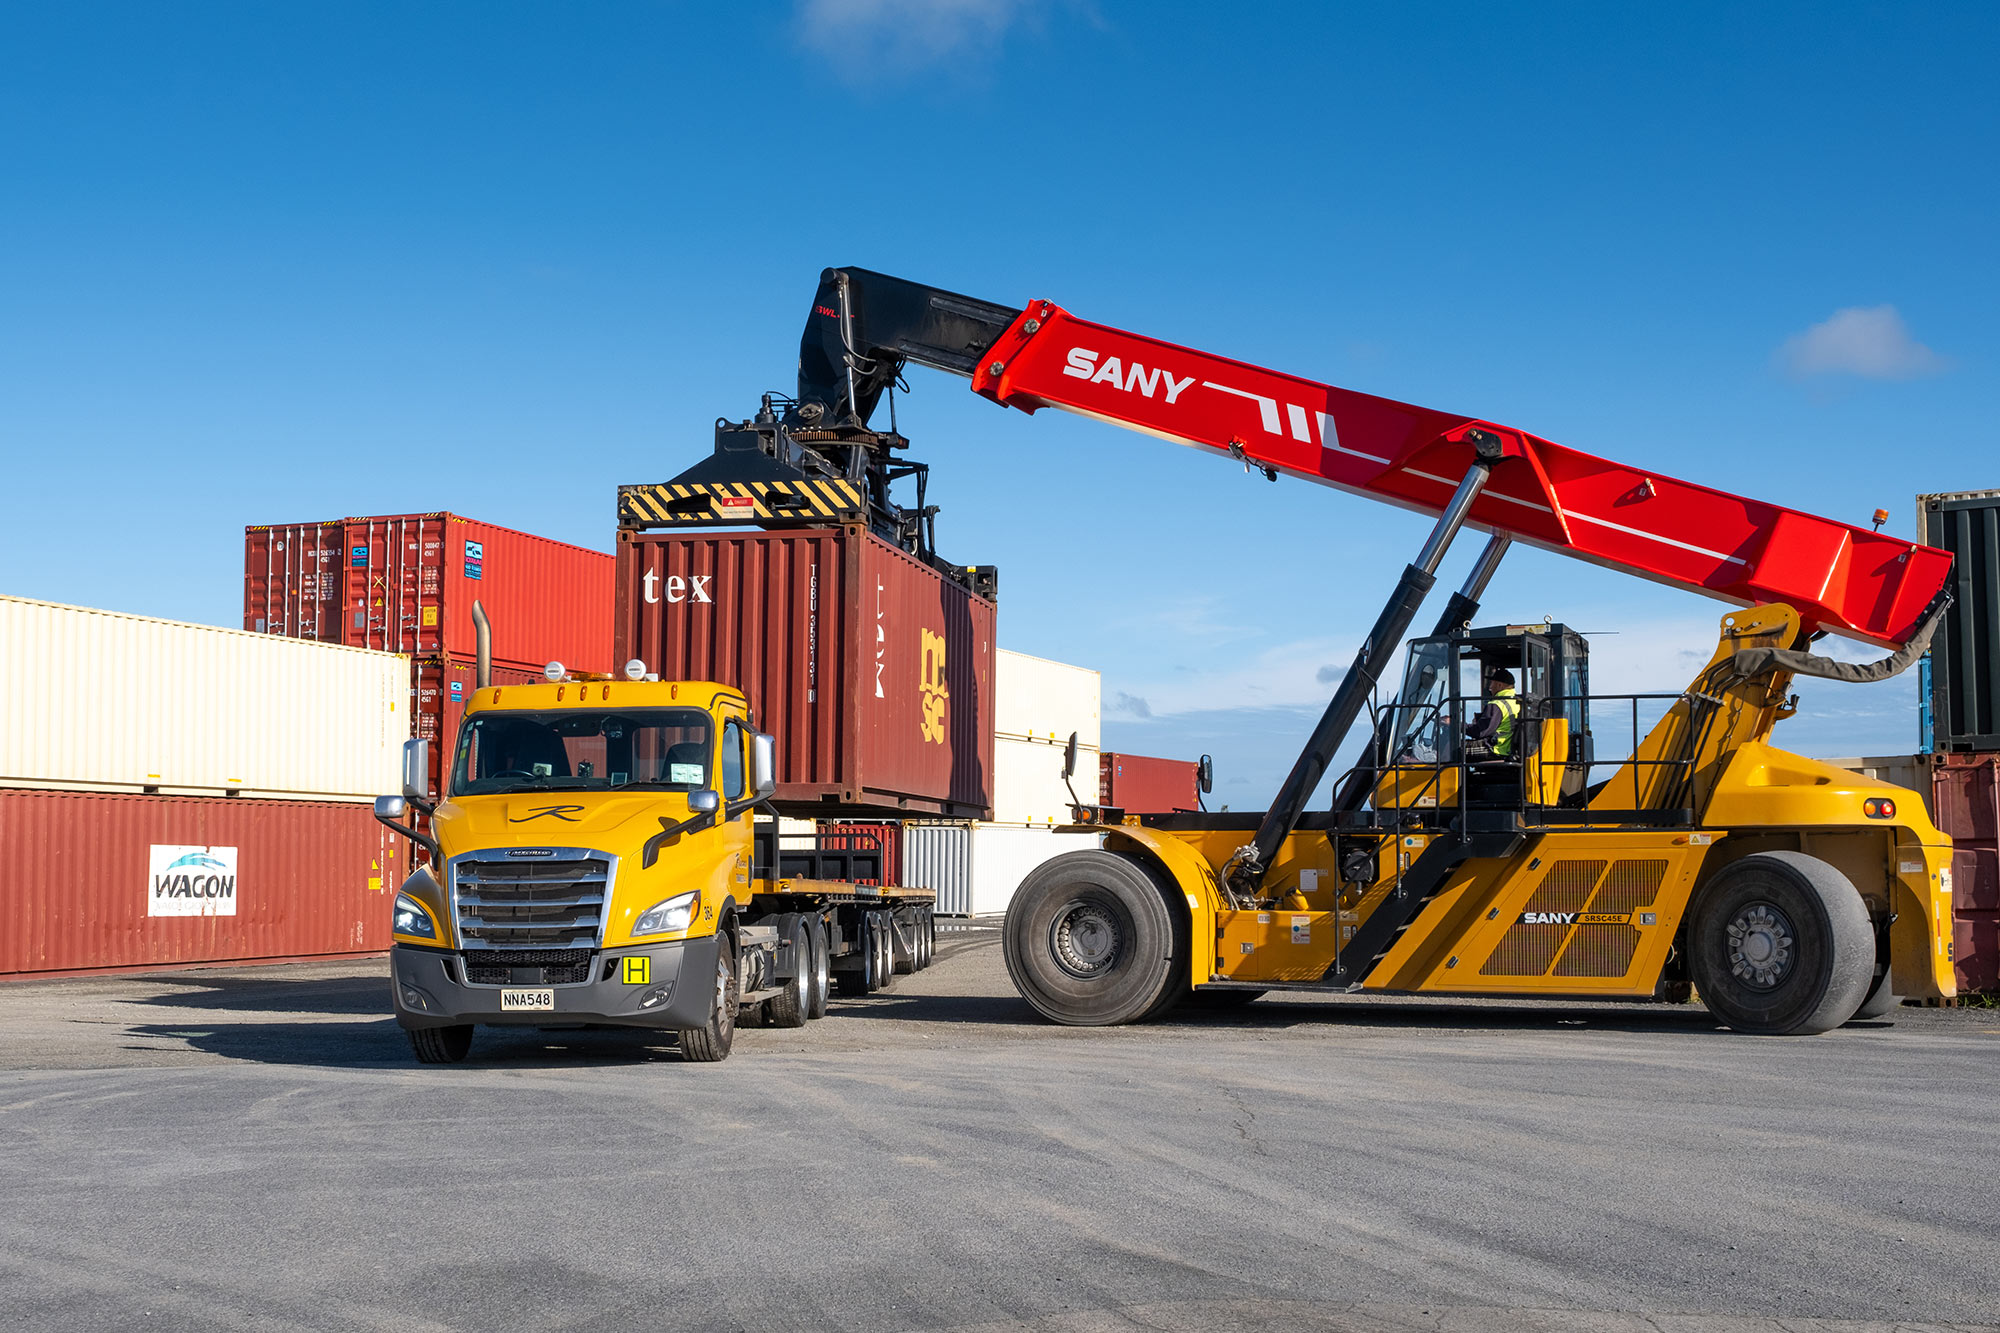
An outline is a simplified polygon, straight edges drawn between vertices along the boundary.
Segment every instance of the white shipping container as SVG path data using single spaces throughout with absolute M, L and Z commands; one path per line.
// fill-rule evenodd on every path
M 1101 745 L 1101 676 L 1097 671 L 1001 649 L 996 653 L 995 732 L 998 737 L 1065 742 L 1073 731 L 1077 734 L 1080 746 L 1095 752 Z
M 1021 740 L 1001 736 L 994 739 L 993 824 L 1048 826 L 1072 823 L 1069 785 L 1074 785 L 1077 801 L 1087 805 L 1097 804 L 1100 762 L 1096 749 L 1079 747 L 1075 774 L 1066 786 L 1063 775 L 1064 746 L 1056 743 Z
M 402 655 L 0 596 L 0 668 L 8 685 L 0 709 L 0 786 L 326 799 L 368 799 L 400 788 L 400 746 L 410 733 L 410 662 Z
M 937 912 L 948 915 L 991 915 L 1005 912 L 1022 880 L 1039 865 L 1066 852 L 1102 848 L 1102 834 L 1074 834 L 982 823 L 978 824 L 914 824 L 905 826 L 903 880 L 908 886 L 932 889 L 937 895 Z

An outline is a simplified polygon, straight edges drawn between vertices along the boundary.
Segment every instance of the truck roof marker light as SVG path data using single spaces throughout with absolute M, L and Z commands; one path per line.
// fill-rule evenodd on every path
M 546 680 L 552 683 L 559 682 L 565 679 L 566 671 L 562 663 L 553 660 L 546 664 L 543 670 L 543 674 Z
M 647 678 L 647 671 L 646 664 L 640 659 L 635 658 L 625 663 L 623 669 L 623 674 L 628 681 L 639 681 Z

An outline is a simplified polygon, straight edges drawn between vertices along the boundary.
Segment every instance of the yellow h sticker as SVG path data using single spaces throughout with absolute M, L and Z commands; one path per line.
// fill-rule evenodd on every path
M 622 981 L 629 986 L 649 983 L 650 958 L 645 956 L 627 957 L 622 960 Z

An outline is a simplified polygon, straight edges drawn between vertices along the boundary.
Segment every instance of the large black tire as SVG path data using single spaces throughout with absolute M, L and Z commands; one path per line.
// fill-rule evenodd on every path
M 777 1028 L 795 1028 L 804 1026 L 808 1019 L 814 990 L 813 975 L 813 954 L 810 936 L 803 921 L 794 918 L 782 924 L 790 944 L 789 950 L 796 974 L 786 983 L 782 993 L 765 1001 L 763 1006 L 766 1025 Z
M 878 950 L 871 914 L 861 914 L 857 923 L 857 935 L 853 942 L 853 957 L 861 966 L 847 968 L 835 975 L 834 981 L 839 993 L 846 998 L 863 996 L 878 988 L 873 979 Z
M 718 937 L 717 963 L 708 1021 L 701 1027 L 679 1030 L 681 1057 L 690 1062 L 719 1062 L 727 1057 L 732 1047 L 740 1002 L 740 985 L 735 948 L 726 934 Z
M 895 953 L 894 926 L 889 913 L 875 912 L 870 914 L 871 963 L 868 975 L 868 989 L 872 992 L 888 988 L 893 982 Z
M 1878 966 L 1878 975 L 1874 978 L 1871 991 L 1850 1020 L 1879 1020 L 1891 1014 L 1900 1007 L 1901 998 L 1895 993 L 1892 974 L 1885 958 Z
M 408 1030 L 408 1035 L 415 1055 L 420 1062 L 428 1064 L 459 1063 L 468 1057 L 475 1026 L 468 1024 L 437 1028 Z
M 1061 1024 L 1087 1026 L 1138 1022 L 1177 1002 L 1185 988 L 1185 924 L 1178 925 L 1161 886 L 1142 864 L 1111 852 L 1088 850 L 1063 854 L 1043 864 L 1024 878 L 1009 907 L 1003 928 L 1003 952 L 1010 976 L 1022 996 L 1042 1015 Z
M 893 950 L 892 972 L 896 974 L 912 974 L 921 967 L 917 940 L 917 927 L 913 916 L 909 924 L 908 944 L 905 948 L 903 924 L 897 921 L 895 912 L 889 912 L 884 914 L 890 925 Z
M 1865 904 L 1853 885 L 1832 865 L 1798 852 L 1755 853 L 1726 867 L 1703 888 L 1694 907 L 1688 937 L 1690 972 L 1700 998 L 1716 1017 L 1736 1031 L 1759 1035 L 1812 1035 L 1827 1032 L 1851 1018 L 1866 999 L 1874 979 L 1875 942 Z
M 824 920 L 816 915 L 807 919 L 809 940 L 812 951 L 812 994 L 807 1016 L 810 1021 L 823 1018 L 827 1010 L 830 993 L 829 941 Z

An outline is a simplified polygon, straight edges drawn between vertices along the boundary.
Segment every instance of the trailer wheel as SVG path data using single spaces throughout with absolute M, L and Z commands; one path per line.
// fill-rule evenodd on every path
M 1689 931 L 1690 968 L 1698 995 L 1717 1018 L 1736 1031 L 1759 1035 L 1812 1035 L 1827 1032 L 1852 1017 L 1868 996 L 1874 977 L 1874 939 L 1865 905 L 1849 880 L 1831 865 L 1804 854 L 1789 851 L 1752 854 L 1728 866 L 1701 891 Z
M 823 1018 L 827 1010 L 830 988 L 829 939 L 824 919 L 816 915 L 808 919 L 808 937 L 812 952 L 811 973 L 812 980 L 811 995 L 807 1016 L 810 1021 Z
M 870 914 L 871 931 L 870 935 L 872 964 L 869 974 L 869 990 L 876 991 L 888 988 L 893 983 L 895 950 L 893 921 L 888 913 L 876 912 Z
M 428 1064 L 457 1063 L 467 1059 L 472 1041 L 474 1028 L 470 1023 L 437 1028 L 408 1030 L 408 1034 L 415 1056 L 420 1062 Z
M 1046 1018 L 1068 1025 L 1111 1025 L 1139 1021 L 1175 994 L 1174 983 L 1183 967 L 1175 923 L 1159 885 L 1143 866 L 1115 853 L 1093 850 L 1062 854 L 1028 874 L 1010 903 L 1003 928 L 1003 951 L 1010 975 L 1021 995 Z
M 807 1022 L 814 991 L 812 953 L 810 935 L 802 921 L 795 919 L 787 925 L 787 934 L 795 963 L 795 975 L 786 984 L 782 992 L 763 1003 L 765 1021 L 768 1026 L 779 1028 L 798 1028 Z
M 934 927 L 931 911 L 927 908 L 919 908 L 917 914 L 914 934 L 916 950 L 915 970 L 923 970 L 929 966 L 933 955 Z
M 903 947 L 903 923 L 898 921 L 894 911 L 883 914 L 889 923 L 893 958 L 892 972 L 896 974 L 912 974 L 921 967 L 916 924 L 913 916 L 911 921 L 908 948 Z
M 699 1028 L 679 1030 L 681 1057 L 690 1062 L 717 1062 L 726 1058 L 731 1050 L 738 1012 L 740 991 L 735 948 L 726 934 L 718 937 L 717 965 L 710 1011 L 706 1024 Z

